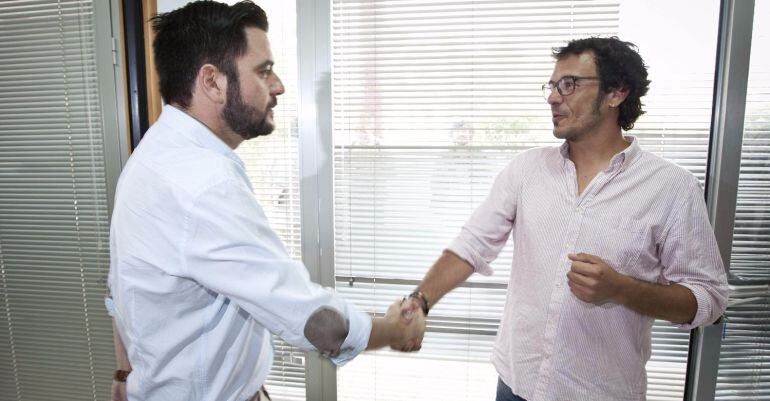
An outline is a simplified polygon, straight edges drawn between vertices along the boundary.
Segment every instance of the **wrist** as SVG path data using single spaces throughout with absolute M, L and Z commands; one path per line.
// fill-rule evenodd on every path
M 618 273 L 615 288 L 615 293 L 612 298 L 614 302 L 622 305 L 626 305 L 630 296 L 632 292 L 633 280 L 628 276 Z
M 427 316 L 429 312 L 429 301 L 425 294 L 418 290 L 413 291 L 408 297 L 416 300 L 420 306 L 423 312 L 424 316 Z
M 366 349 L 369 350 L 377 349 L 385 346 L 389 346 L 398 342 L 401 334 L 398 325 L 398 321 L 391 318 L 391 317 L 387 315 L 383 317 L 376 317 L 372 319 L 372 328 Z

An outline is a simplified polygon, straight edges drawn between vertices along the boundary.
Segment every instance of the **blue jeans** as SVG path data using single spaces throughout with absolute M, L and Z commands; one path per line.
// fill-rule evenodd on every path
M 496 401 L 526 401 L 526 400 L 514 394 L 513 393 L 510 387 L 505 384 L 501 379 L 498 379 L 497 392 L 496 397 Z

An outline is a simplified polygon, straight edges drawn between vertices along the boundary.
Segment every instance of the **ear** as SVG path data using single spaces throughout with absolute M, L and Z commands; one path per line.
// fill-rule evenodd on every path
M 226 75 L 215 66 L 211 64 L 205 64 L 198 70 L 198 74 L 196 78 L 196 85 L 203 96 L 207 98 L 212 102 L 218 104 L 224 104 L 226 100 L 227 80 Z
M 627 97 L 629 93 L 629 89 L 624 87 L 622 88 L 614 88 L 609 91 L 605 97 L 605 100 L 610 108 L 616 108 L 620 106 L 624 102 Z

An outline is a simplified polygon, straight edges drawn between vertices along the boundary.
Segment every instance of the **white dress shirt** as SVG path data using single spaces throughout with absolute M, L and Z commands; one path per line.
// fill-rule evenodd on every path
M 268 331 L 305 350 L 315 349 L 302 332 L 308 317 L 321 306 L 337 310 L 349 323 L 349 331 L 340 355 L 332 360 L 339 366 L 366 348 L 372 322 L 366 314 L 356 310 L 332 291 L 311 282 L 304 265 L 291 259 L 254 197 L 243 163 L 236 154 L 203 125 L 185 113 L 171 106 L 165 106 L 159 120 L 149 130 L 123 170 L 118 185 L 110 232 L 111 262 L 109 285 L 114 303 L 114 317 L 133 369 L 127 383 L 128 400 L 231 400 L 238 401 L 247 399 L 256 393 L 268 375 L 273 357 L 272 343 Z
M 685 170 L 640 148 L 635 138 L 626 136 L 631 145 L 613 158 L 608 168 L 597 175 L 578 196 L 575 164 L 568 158 L 568 146 L 532 149 L 518 156 L 500 173 L 488 197 L 475 211 L 449 249 L 472 264 L 482 275 L 491 273 L 489 263 L 495 259 L 511 233 L 514 246 L 512 267 L 506 302 L 494 348 L 492 360 L 502 380 L 519 396 L 529 401 L 637 401 L 645 399 L 646 387 L 645 365 L 650 357 L 652 317 L 644 316 L 616 303 L 597 305 L 581 301 L 569 291 L 566 274 L 572 266 L 567 254 L 583 252 L 599 256 L 618 272 L 647 282 L 680 284 L 691 290 L 697 301 L 697 314 L 691 324 L 679 325 L 684 329 L 712 323 L 724 312 L 728 294 L 726 276 L 706 210 L 702 191 L 696 178 Z

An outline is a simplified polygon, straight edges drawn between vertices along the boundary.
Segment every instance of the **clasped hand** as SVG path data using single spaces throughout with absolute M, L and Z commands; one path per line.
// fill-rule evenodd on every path
M 392 349 L 404 352 L 411 352 L 420 350 L 426 326 L 426 320 L 422 311 L 419 307 L 415 310 L 410 299 L 396 300 L 388 309 L 384 318 L 391 326 L 396 328 L 396 332 L 389 344 Z

